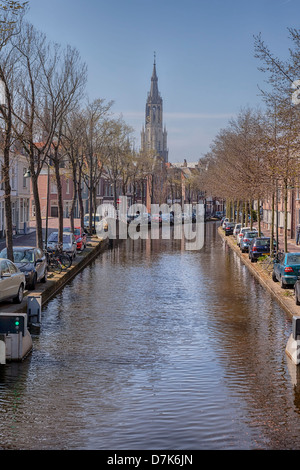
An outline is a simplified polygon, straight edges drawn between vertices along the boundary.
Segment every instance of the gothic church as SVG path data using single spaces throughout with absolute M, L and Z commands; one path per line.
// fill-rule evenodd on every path
M 145 128 L 144 125 L 141 134 L 141 151 L 153 151 L 155 156 L 161 158 L 164 162 L 168 163 L 167 135 L 166 128 L 163 129 L 163 101 L 158 90 L 158 79 L 156 71 L 156 61 L 154 56 L 153 72 L 151 79 L 151 87 L 147 98 L 145 116 Z

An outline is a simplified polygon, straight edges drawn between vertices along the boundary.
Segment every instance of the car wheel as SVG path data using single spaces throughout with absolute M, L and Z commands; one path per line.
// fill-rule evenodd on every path
M 284 289 L 286 288 L 286 284 L 284 282 L 282 278 L 281 277 L 280 285 L 281 283 L 281 288 Z
M 294 291 L 295 297 L 295 301 L 296 305 L 300 305 L 300 300 L 299 302 L 298 297 L 295 289 Z
M 35 273 L 32 281 L 32 282 L 28 288 L 31 290 L 34 290 L 36 286 L 37 279 L 37 275 Z
M 277 278 L 274 271 L 272 273 L 272 279 L 274 282 L 278 282 Z
M 24 287 L 22 283 L 19 287 L 18 293 L 16 297 L 13 299 L 14 303 L 22 303 L 23 299 L 24 291 Z
M 252 257 L 250 257 L 251 262 L 254 263 L 256 260 Z

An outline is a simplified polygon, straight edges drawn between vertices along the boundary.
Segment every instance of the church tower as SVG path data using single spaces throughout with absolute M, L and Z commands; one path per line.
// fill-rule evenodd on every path
M 155 152 L 155 156 L 162 158 L 164 162 L 168 162 L 167 135 L 166 128 L 163 129 L 163 101 L 158 90 L 158 79 L 156 71 L 156 65 L 155 54 L 154 56 L 154 60 L 150 91 L 147 98 L 145 116 L 145 127 L 143 127 L 141 134 L 141 151 L 153 150 Z

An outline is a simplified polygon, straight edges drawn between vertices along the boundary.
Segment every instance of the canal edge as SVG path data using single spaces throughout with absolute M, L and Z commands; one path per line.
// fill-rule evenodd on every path
M 243 263 L 248 269 L 250 272 L 259 282 L 275 299 L 280 306 L 284 309 L 286 313 L 292 317 L 300 315 L 300 307 L 295 304 L 295 300 L 293 295 L 289 297 L 284 297 L 292 289 L 283 290 L 278 283 L 275 283 L 272 279 L 267 273 L 263 272 L 259 265 L 253 263 L 249 260 L 247 252 L 246 254 L 241 253 L 239 248 L 230 235 L 226 236 L 223 232 L 222 227 L 218 227 L 218 232 L 221 237 L 226 244 L 237 254 Z
M 27 313 L 27 296 L 36 296 L 41 297 L 41 302 L 42 306 L 48 302 L 64 288 L 66 284 L 72 280 L 86 267 L 110 246 L 108 238 L 104 239 L 100 239 L 92 238 L 83 253 L 77 255 L 77 258 L 83 256 L 80 260 L 71 265 L 71 267 L 59 274 L 51 273 L 51 276 L 44 285 L 39 283 L 37 288 L 32 291 L 27 291 L 21 304 L 18 305 L 14 304 L 5 304 L 0 306 L 0 313 Z

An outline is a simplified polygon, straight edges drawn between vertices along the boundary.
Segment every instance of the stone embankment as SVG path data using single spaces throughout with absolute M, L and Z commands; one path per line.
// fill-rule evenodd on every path
M 87 247 L 82 252 L 78 253 L 70 268 L 64 270 L 59 274 L 50 272 L 46 283 L 38 283 L 35 290 L 31 291 L 25 290 L 23 302 L 20 304 L 15 304 L 7 302 L 2 302 L 0 305 L 0 313 L 27 313 L 27 296 L 39 296 L 43 305 L 52 298 L 69 282 L 81 271 L 106 249 L 108 248 L 109 244 L 108 238 L 103 240 L 96 237 L 92 237 L 88 239 Z
M 282 289 L 279 283 L 275 283 L 272 279 L 272 265 L 268 266 L 260 261 L 252 264 L 247 253 L 242 253 L 233 236 L 226 236 L 223 229 L 219 226 L 218 231 L 225 243 L 239 256 L 241 260 L 247 267 L 252 274 L 260 283 L 264 288 L 268 290 L 281 306 L 291 317 L 296 316 L 300 316 L 300 307 L 295 304 L 294 290 L 290 288 Z

